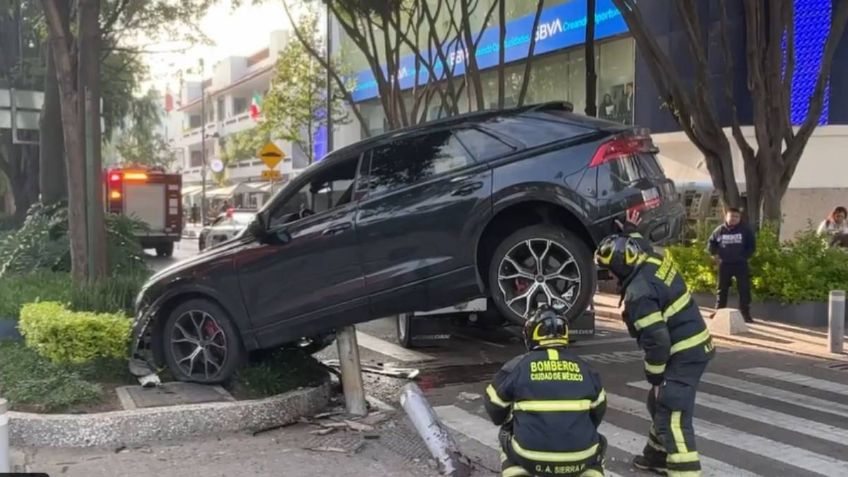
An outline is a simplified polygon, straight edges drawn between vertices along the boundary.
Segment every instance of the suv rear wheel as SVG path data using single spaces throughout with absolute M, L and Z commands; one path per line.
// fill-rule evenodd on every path
M 537 225 L 518 230 L 503 240 L 496 250 L 489 266 L 489 286 L 493 300 L 506 319 L 514 323 L 523 324 L 540 303 L 549 305 L 556 310 L 561 312 L 570 320 L 581 314 L 590 302 L 595 288 L 595 275 L 591 253 L 586 245 L 571 233 L 553 225 Z

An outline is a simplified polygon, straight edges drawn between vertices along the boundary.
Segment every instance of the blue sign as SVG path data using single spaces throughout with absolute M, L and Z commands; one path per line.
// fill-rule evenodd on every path
M 831 0 L 794 0 L 795 12 L 794 18 L 795 28 L 795 68 L 792 80 L 790 99 L 790 118 L 793 125 L 799 125 L 803 123 L 808 115 L 810 100 L 814 91 L 823 59 L 824 47 L 829 34 L 832 11 L 832 5 Z M 827 124 L 829 115 L 829 86 L 824 92 L 822 113 L 818 120 L 819 125 Z
M 586 1 L 574 0 L 542 10 L 536 33 L 535 54 L 542 54 L 584 43 L 587 20 Z M 528 56 L 535 13 L 511 21 L 506 23 L 505 48 L 505 59 L 507 63 L 523 59 Z M 596 24 L 595 38 L 600 39 L 628 32 L 627 27 L 620 13 L 610 0 L 597 0 L 595 18 Z M 499 61 L 499 27 L 494 26 L 484 29 L 475 55 L 480 70 L 497 66 Z M 421 65 L 416 69 L 415 54 L 410 54 L 399 59 L 398 78 L 402 90 L 429 82 L 431 75 L 426 66 Z M 362 101 L 379 96 L 377 83 L 371 70 L 367 69 L 356 73 L 356 86 L 352 94 L 354 101 Z M 464 74 L 467 53 L 458 41 L 451 41 L 443 48 L 448 70 L 458 76 Z M 438 60 L 432 63 L 435 81 L 446 79 L 444 62 Z M 432 51 L 433 59 L 438 57 L 437 53 Z M 422 52 L 426 59 L 430 54 Z

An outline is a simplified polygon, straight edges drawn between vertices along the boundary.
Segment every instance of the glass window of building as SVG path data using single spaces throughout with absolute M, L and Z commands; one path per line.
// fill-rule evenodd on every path
M 599 117 L 627 124 L 633 124 L 635 61 L 635 44 L 631 37 L 599 44 L 600 60 L 598 67 L 598 96 L 599 102 L 598 113 Z
M 248 109 L 248 104 L 246 98 L 235 97 L 237 98 L 233 98 L 233 115 L 236 116 L 245 113 Z

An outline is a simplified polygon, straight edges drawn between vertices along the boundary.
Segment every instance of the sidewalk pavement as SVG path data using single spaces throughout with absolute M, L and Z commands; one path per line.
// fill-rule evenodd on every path
M 757 320 L 752 324 L 748 324 L 750 332 L 739 335 L 725 335 L 713 333 L 714 337 L 731 342 L 817 358 L 823 358 L 848 362 L 848 354 L 833 354 L 829 352 L 828 339 L 826 330 L 799 327 L 791 325 L 764 320 Z M 596 293 L 595 298 L 595 307 L 597 319 L 605 324 L 610 324 L 622 329 L 626 328 L 621 319 L 620 312 L 618 308 L 619 296 L 615 294 L 605 293 Z M 715 310 L 711 308 L 701 307 L 701 313 L 707 320 Z M 846 349 L 848 349 L 848 339 L 846 339 Z
M 369 438 L 359 433 L 338 433 L 328 436 L 317 436 L 310 432 L 316 428 L 301 424 L 292 426 L 255 435 L 245 434 L 232 434 L 199 440 L 153 444 L 145 447 L 110 449 L 92 449 L 54 448 L 24 449 L 27 472 L 40 472 L 68 477 L 133 477 L 137 476 L 180 477 L 189 475 L 218 476 L 283 476 L 324 475 L 422 477 L 436 476 L 437 472 L 429 468 L 425 460 L 404 458 L 381 443 L 392 438 L 381 432 L 380 438 Z

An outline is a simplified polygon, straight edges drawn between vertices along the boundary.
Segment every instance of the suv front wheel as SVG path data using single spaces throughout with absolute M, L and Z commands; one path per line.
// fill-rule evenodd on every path
M 514 323 L 521 324 L 543 303 L 564 314 L 570 320 L 580 315 L 591 301 L 595 288 L 595 276 L 591 252 L 583 242 L 567 231 L 553 225 L 537 225 L 518 230 L 503 240 L 497 248 L 490 263 L 488 280 L 493 300 L 506 319 Z

